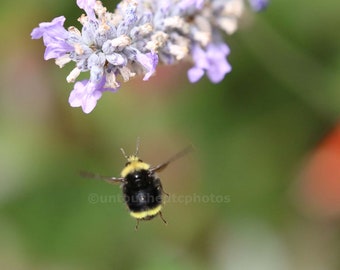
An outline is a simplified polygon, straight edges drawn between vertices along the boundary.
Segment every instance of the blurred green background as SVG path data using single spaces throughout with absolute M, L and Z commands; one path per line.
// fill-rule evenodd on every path
M 241 19 L 239 32 L 225 38 L 231 49 L 229 60 L 234 69 L 219 85 L 213 85 L 205 78 L 196 84 L 190 84 L 186 77 L 187 64 L 159 68 L 156 76 L 145 82 L 138 78 L 126 84 L 115 94 L 105 93 L 92 114 L 86 115 L 78 108 L 71 108 L 67 101 L 72 85 L 66 83 L 65 78 L 73 67 L 69 65 L 61 70 L 51 61 L 43 61 L 43 40 L 30 40 L 30 31 L 40 23 L 64 14 L 67 19 L 65 26 L 78 25 L 76 21 L 81 13 L 74 1 L 3 1 L 0 13 L 1 40 L 0 142 L 0 269 L 231 269 L 309 269 L 340 269 L 340 240 L 338 215 L 322 216 L 300 203 L 299 177 L 306 161 L 322 139 L 337 123 L 340 112 L 340 49 L 339 21 L 340 2 L 335 0 L 319 1 L 272 1 L 265 12 L 255 14 L 248 10 Z M 195 152 L 173 164 L 161 174 L 164 190 L 173 195 L 165 205 L 163 213 L 168 222 L 166 227 L 160 219 L 141 223 L 138 232 L 134 230 L 135 223 L 123 203 L 114 201 L 121 195 L 119 187 L 95 180 L 83 179 L 77 174 L 80 169 L 117 177 L 126 161 L 118 149 L 122 146 L 127 153 L 134 153 L 137 136 L 141 138 L 140 155 L 143 160 L 155 165 L 165 160 L 190 142 L 196 147 Z M 103 1 L 104 5 L 113 10 L 116 2 Z

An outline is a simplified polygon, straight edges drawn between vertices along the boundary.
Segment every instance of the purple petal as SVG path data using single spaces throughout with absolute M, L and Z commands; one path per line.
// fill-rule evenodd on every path
M 230 52 L 229 48 L 226 44 L 219 42 L 221 43 L 215 43 L 209 44 L 204 51 L 199 45 L 194 45 L 191 51 L 192 56 L 195 63 L 195 66 L 191 68 L 188 72 L 188 77 L 190 82 L 197 82 L 203 75 L 205 70 L 210 80 L 214 83 L 217 83 L 221 81 L 227 73 L 231 71 L 231 65 L 227 62 L 226 57 Z
M 183 0 L 178 4 L 181 9 L 185 10 L 189 8 L 193 7 L 200 10 L 200 8 L 201 10 L 204 4 L 204 0 Z
M 84 95 L 86 84 L 87 86 L 88 80 L 84 80 L 84 81 L 77 82 L 74 84 L 74 88 L 71 92 L 69 98 L 69 102 L 72 107 L 80 107 L 82 104 L 82 100 Z
M 212 65 L 207 71 L 207 75 L 211 81 L 211 82 L 216 83 L 220 83 L 218 82 L 222 81 L 226 74 L 230 72 L 231 70 L 231 66 L 224 57 L 223 59 L 221 59 L 219 63 L 216 63 L 216 65 Z
M 63 25 L 65 21 L 66 20 L 64 16 L 54 18 L 51 22 L 44 22 L 39 24 L 39 27 L 33 29 L 33 30 L 31 33 L 31 38 L 34 39 L 38 39 L 42 37 L 43 37 L 44 33 L 49 32 L 49 33 L 63 31 L 61 30 L 62 28 L 65 32 L 66 31 L 63 26 Z
M 257 12 L 264 10 L 267 6 L 269 2 L 268 0 L 249 0 L 249 2 L 253 10 Z
M 156 67 L 158 63 L 158 55 L 155 53 L 145 53 L 147 54 L 138 53 L 136 56 L 137 62 L 139 62 L 144 68 L 147 71 L 143 79 L 144 81 L 149 79 L 151 75 L 155 72 Z
M 97 85 L 87 80 L 83 80 L 83 81 L 75 83 L 74 88 L 70 93 L 69 102 L 72 107 L 82 107 L 83 112 L 86 113 L 90 113 L 95 107 L 98 101 L 102 95 L 102 93 L 98 87 L 100 85 Z
M 86 100 L 83 100 L 82 109 L 84 113 L 89 113 L 94 109 L 96 105 L 98 100 L 101 98 L 102 94 L 102 92 L 98 91 L 94 91 L 92 94 L 87 96 Z
M 95 14 L 94 9 L 96 2 L 96 0 L 77 0 L 77 5 L 86 12 L 87 15 L 90 20 L 96 20 L 96 18 Z
M 202 69 L 207 68 L 209 67 L 209 63 L 207 58 L 206 53 L 199 45 L 194 45 L 191 52 L 192 54 L 193 59 L 195 62 L 196 66 L 202 68 Z
M 68 44 L 63 40 L 58 40 L 55 38 L 45 35 L 44 38 L 44 43 L 46 47 L 46 49 L 44 55 L 44 59 L 46 60 L 55 58 L 55 59 L 64 55 L 69 52 L 74 50 L 74 48 Z
M 230 52 L 229 48 L 226 44 L 220 43 L 216 44 L 210 44 L 207 48 L 207 57 L 209 60 L 210 64 L 208 69 L 207 70 L 207 74 L 209 78 L 213 83 L 217 83 L 223 80 L 224 76 L 231 71 L 231 65 L 227 62 L 226 57 L 229 53 Z
M 61 16 L 54 19 L 50 22 L 44 22 L 39 24 L 39 27 L 35 28 L 31 33 L 32 39 L 38 39 L 42 37 L 44 44 L 46 47 L 44 58 L 46 60 L 53 58 L 57 58 L 62 56 L 71 51 L 73 51 L 74 48 L 66 42 L 69 35 L 69 32 L 65 29 L 63 25 L 65 21 L 65 16 Z
M 71 107 L 81 107 L 84 113 L 89 113 L 96 107 L 97 101 L 101 98 L 103 91 L 110 91 L 114 92 L 118 89 L 105 88 L 106 81 L 106 77 L 104 75 L 99 82 L 92 82 L 88 80 L 79 81 L 75 83 L 74 88 L 71 92 L 69 98 L 69 102 Z
M 204 74 L 204 70 L 198 67 L 194 67 L 196 66 L 193 67 L 189 69 L 187 74 L 190 82 L 193 83 L 194 83 L 200 80 L 201 78 Z

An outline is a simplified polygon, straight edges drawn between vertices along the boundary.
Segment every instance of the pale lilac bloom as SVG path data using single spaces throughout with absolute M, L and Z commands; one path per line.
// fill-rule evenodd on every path
M 138 53 L 136 56 L 137 61 L 141 64 L 146 71 L 146 73 L 143 79 L 144 81 L 149 79 L 155 71 L 158 63 L 158 55 L 154 53 L 150 53 L 144 54 Z
M 137 75 L 143 75 L 143 80 L 148 80 L 155 72 L 158 64 L 168 65 L 178 63 L 183 60 L 190 59 L 194 62 L 194 66 L 188 71 L 188 77 L 191 82 L 197 82 L 205 73 L 213 83 L 219 83 L 232 68 L 226 58 L 229 53 L 229 47 L 223 42 L 222 33 L 231 34 L 237 30 L 238 20 L 242 14 L 245 0 L 171 0 L 167 1 L 145 0 L 122 0 L 114 12 L 107 11 L 100 1 L 92 0 L 76 0 L 78 6 L 87 14 L 80 17 L 81 29 L 72 26 L 67 29 L 64 28 L 65 17 L 61 16 L 47 23 L 42 23 L 30 33 L 33 39 L 43 38 L 46 49 L 44 59 L 55 59 L 57 65 L 61 67 L 70 62 L 74 62 L 74 68 L 67 77 L 67 82 L 76 84 L 70 94 L 69 102 L 72 107 L 81 107 L 86 114 L 93 110 L 104 91 L 115 91 L 125 82 Z M 248 0 L 255 10 L 265 6 L 268 0 Z M 89 79 L 77 82 L 77 78 L 83 72 L 89 72 Z
M 90 82 L 92 81 L 86 80 L 80 81 L 75 83 L 74 88 L 71 92 L 69 98 L 69 102 L 72 108 L 73 107 L 81 107 L 84 113 L 89 113 L 94 109 L 96 105 L 98 100 L 102 97 L 102 91 L 109 90 L 104 88 L 105 82 L 105 78 L 103 78 L 100 82 L 96 83 Z
M 209 78 L 213 83 L 217 83 L 223 80 L 224 76 L 231 71 L 231 65 L 227 62 L 226 57 L 230 51 L 228 46 L 223 43 L 212 43 L 207 46 L 206 50 L 203 50 L 199 45 L 195 45 L 192 50 L 192 56 L 195 64 L 192 68 L 188 70 L 188 76 L 189 80 L 193 83 L 198 81 L 203 76 L 205 72 Z
M 70 33 L 65 29 L 63 25 L 65 21 L 65 16 L 61 16 L 54 19 L 50 22 L 44 22 L 39 24 L 39 27 L 33 29 L 31 35 L 32 39 L 38 39 L 43 38 L 43 42 L 46 47 L 44 58 L 46 60 L 60 57 L 73 50 L 72 46 L 68 44 L 66 40 Z
M 77 4 L 81 9 L 85 10 L 85 11 L 87 15 L 90 20 L 95 20 L 96 18 L 95 14 L 94 9 L 96 2 L 96 0 L 77 0 Z
M 197 9 L 201 9 L 203 7 L 204 3 L 205 0 L 181 0 L 179 3 L 179 7 L 183 9 L 186 9 L 191 7 L 195 7 Z
M 267 6 L 269 2 L 269 0 L 249 0 L 249 2 L 253 10 L 255 10 L 257 12 L 264 10 Z

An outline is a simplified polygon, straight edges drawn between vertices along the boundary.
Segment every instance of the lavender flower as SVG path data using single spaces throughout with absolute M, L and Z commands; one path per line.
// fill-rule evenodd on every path
M 75 67 L 67 77 L 67 82 L 71 83 L 75 82 L 74 89 L 70 92 L 69 102 L 72 107 L 81 107 L 85 113 L 91 112 L 105 91 L 115 91 L 126 81 L 137 75 L 143 75 L 143 80 L 148 80 L 155 72 L 158 64 L 173 64 L 185 59 L 191 59 L 195 65 L 187 72 L 190 82 L 196 82 L 206 73 L 209 79 L 214 83 L 219 83 L 232 68 L 225 57 L 229 54 L 229 48 L 222 40 L 222 33 L 231 34 L 237 30 L 237 22 L 242 13 L 244 6 L 244 0 L 173 0 L 167 1 L 145 0 L 124 0 L 119 3 L 114 13 L 108 12 L 100 1 L 90 0 L 77 0 L 77 5 L 86 12 L 78 19 L 82 26 L 80 30 L 72 26 L 67 29 L 64 28 L 65 17 L 61 16 L 54 19 L 50 22 L 41 23 L 31 34 L 32 39 L 42 38 L 46 47 L 44 60 L 53 59 L 61 67 L 70 62 L 75 62 Z M 89 72 L 89 79 L 76 82 L 77 78 L 83 72 Z M 257 0 L 257 6 L 252 2 L 252 6 L 259 7 L 265 0 Z
M 269 0 L 249 0 L 249 2 L 253 10 L 257 12 L 264 10 L 267 6 L 269 2 Z
M 190 82 L 196 82 L 204 75 L 204 71 L 213 83 L 217 83 L 224 79 L 225 74 L 231 71 L 231 66 L 226 60 L 226 55 L 228 55 L 230 51 L 228 46 L 223 43 L 212 43 L 207 46 L 206 50 L 203 50 L 199 45 L 195 45 L 192 50 L 192 55 L 195 62 L 195 66 L 188 70 L 188 75 Z
M 52 58 L 56 58 L 60 57 L 70 51 L 73 47 L 66 42 L 66 38 L 68 37 L 69 33 L 63 26 L 66 17 L 61 16 L 56 18 L 49 23 L 41 23 L 38 28 L 36 28 L 32 31 L 31 35 L 33 39 L 38 39 L 42 37 L 46 48 L 44 56 L 44 59 L 47 60 Z

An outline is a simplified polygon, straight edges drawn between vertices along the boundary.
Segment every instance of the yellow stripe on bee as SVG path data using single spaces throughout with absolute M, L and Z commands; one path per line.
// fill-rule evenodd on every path
M 148 217 L 157 215 L 161 210 L 162 209 L 162 205 L 160 205 L 156 207 L 152 209 L 151 209 L 141 212 L 130 212 L 130 215 L 134 218 L 138 219 L 142 219 Z
M 136 158 L 133 159 L 131 156 L 131 158 L 129 157 L 128 161 L 131 163 L 129 164 L 125 167 L 124 168 L 121 173 L 121 177 L 125 178 L 128 174 L 134 172 L 134 171 L 143 170 L 149 170 L 150 166 L 149 164 L 145 163 L 140 161 Z

